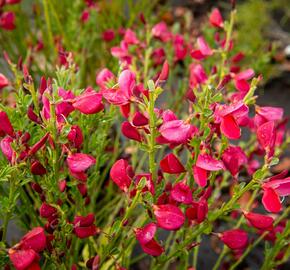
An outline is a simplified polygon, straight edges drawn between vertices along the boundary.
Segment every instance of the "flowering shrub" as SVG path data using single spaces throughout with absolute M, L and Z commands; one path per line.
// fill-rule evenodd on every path
M 204 36 L 188 37 L 188 33 L 178 34 L 163 21 L 151 25 L 141 13 L 140 20 L 143 26 L 122 29 L 120 44 L 110 46 L 111 55 L 119 61 L 115 72 L 104 66 L 96 75 L 96 85 L 80 89 L 78 81 L 82 72 L 71 53 L 59 53 L 59 65 L 52 76 L 42 76 L 38 83 L 26 64 L 20 61 L 16 66 L 6 53 L 5 58 L 15 76 L 12 83 L 4 74 L 0 74 L 0 86 L 3 100 L 0 113 L 1 182 L 0 215 L 2 222 L 0 249 L 0 266 L 6 269 L 13 267 L 18 270 L 40 269 L 130 269 L 140 260 L 148 261 L 150 269 L 166 269 L 175 262 L 178 269 L 196 269 L 200 245 L 211 239 L 216 240 L 222 248 L 213 269 L 236 269 L 258 244 L 265 243 L 265 253 L 261 269 L 273 269 L 289 259 L 289 206 L 284 198 L 290 194 L 290 179 L 286 170 L 274 176 L 271 170 L 289 143 L 286 127 L 287 121 L 282 108 L 257 106 L 256 88 L 262 77 L 249 67 L 239 66 L 243 53 L 232 55 L 234 44 L 233 34 L 236 11 L 233 7 L 227 22 L 216 7 L 210 12 L 208 26 L 214 34 L 210 42 Z M 9 221 L 15 218 L 27 233 L 15 243 L 7 240 Z M 0 26 L 7 30 L 14 30 L 14 19 L 2 12 Z M 105 43 L 114 39 L 114 29 L 107 29 L 102 36 Z M 80 17 L 84 24 L 90 19 L 86 9 Z M 95 7 L 93 1 L 86 1 L 87 9 Z M 6 1 L 2 5 L 15 4 L 19 1 Z

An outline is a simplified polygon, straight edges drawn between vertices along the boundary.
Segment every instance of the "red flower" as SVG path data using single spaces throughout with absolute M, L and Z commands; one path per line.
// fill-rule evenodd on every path
M 190 68 L 189 84 L 192 89 L 198 85 L 203 84 L 206 82 L 208 78 L 206 74 L 204 69 L 203 69 L 202 65 L 198 64 L 191 64 L 189 68 Z
M 93 236 L 98 233 L 98 231 L 97 227 L 93 224 L 95 219 L 93 214 L 91 213 L 86 216 L 77 216 L 75 217 L 73 222 L 74 226 L 74 232 L 78 238 L 82 239 L 85 238 L 92 236 Z
M 179 174 L 186 171 L 185 170 L 185 169 L 181 163 L 176 156 L 172 153 L 170 153 L 160 161 L 160 166 L 162 171 L 169 174 Z
M 144 252 L 150 255 L 155 256 L 160 256 L 164 251 L 164 250 L 160 245 L 154 238 L 157 229 L 157 225 L 154 223 L 149 223 L 142 228 L 138 228 L 134 229 L 135 235 L 141 246 Z
M 240 147 L 236 146 L 230 146 L 223 152 L 222 159 L 225 166 L 230 172 L 234 177 L 237 177 L 239 170 L 241 166 L 247 164 L 248 159 L 247 159 L 246 155 Z
M 275 141 L 275 134 L 276 136 L 275 129 L 275 123 L 272 121 L 270 121 L 263 124 L 257 128 L 257 138 L 262 148 L 268 152 L 273 148 Z
M 149 120 L 148 119 L 145 115 L 138 111 L 133 115 L 132 122 L 132 124 L 137 127 L 140 127 L 148 125 Z
M 22 250 L 21 248 L 20 250 L 14 249 L 10 248 L 12 249 L 9 249 L 9 257 L 12 263 L 16 270 L 25 270 L 32 269 L 37 270 L 35 269 L 40 269 L 37 262 L 38 262 L 39 258 L 38 254 L 32 249 Z
M 218 8 L 214 8 L 211 13 L 209 19 L 210 22 L 212 26 L 219 28 L 223 28 L 224 26 L 224 24 L 222 16 Z
M 34 161 L 31 165 L 31 173 L 35 175 L 42 175 L 46 174 L 46 170 L 42 164 L 38 161 Z
M 192 50 L 191 53 L 190 52 L 192 58 L 199 60 L 201 60 L 213 54 L 213 52 L 212 50 L 206 42 L 204 38 L 202 37 L 198 37 L 197 39 L 197 43 L 198 49 L 196 50 Z
M 1 73 L 0 74 L 0 90 L 5 87 L 9 85 L 9 82 L 7 78 Z
M 265 230 L 271 230 L 273 227 L 274 220 L 273 218 L 269 216 L 256 213 L 246 212 L 243 213 L 243 214 L 252 226 L 258 229 Z
M 15 25 L 15 14 L 13 12 L 9 11 L 5 12 L 3 12 L 0 16 L 0 27 L 4 29 L 9 31 L 14 30 L 16 26 Z
M 39 210 L 40 214 L 40 216 L 44 218 L 48 218 L 52 216 L 56 213 L 57 213 L 57 209 L 54 207 L 44 202 L 43 202 Z
M 241 72 L 235 75 L 234 76 L 235 85 L 236 89 L 242 92 L 248 93 L 246 92 L 248 92 L 250 88 L 250 84 L 246 81 L 252 78 L 255 74 L 255 73 L 252 69 L 248 69 L 246 70 Z
M 224 232 L 220 234 L 220 238 L 223 243 L 225 244 L 231 249 L 237 250 L 238 249 L 242 249 L 246 247 L 248 243 L 248 236 L 246 232 L 240 229 L 232 229 L 234 230 L 229 230 Z
M 14 130 L 8 117 L 6 113 L 7 112 L 1 111 L 0 112 L 0 131 L 4 132 L 4 134 L 7 134 L 12 137 L 14 136 Z
M 98 93 L 95 91 L 90 87 L 89 86 L 81 95 L 76 97 L 73 103 L 73 107 L 78 110 L 82 113 L 85 114 L 94 114 L 99 112 L 103 110 L 104 109 L 104 105 L 102 103 L 102 94 Z
M 183 224 L 185 220 L 184 214 L 182 212 L 177 206 L 169 204 L 165 204 L 167 205 L 153 205 L 153 211 L 157 221 L 157 225 L 162 228 L 166 230 L 178 230 Z
M 187 218 L 192 221 L 196 221 L 198 224 L 204 221 L 207 216 L 208 212 L 208 204 L 206 200 L 202 199 L 198 202 L 193 202 L 191 206 L 190 207 L 186 209 L 186 213 L 185 213 Z
M 75 148 L 79 149 L 81 146 L 83 142 L 83 136 L 81 128 L 77 125 L 73 125 L 70 130 L 67 136 L 67 139 L 72 143 Z
M 40 252 L 44 250 L 46 246 L 46 237 L 44 231 L 45 230 L 41 227 L 36 227 L 31 230 L 31 231 L 24 235 L 20 242 L 20 247 L 23 249 L 32 249 L 36 252 Z
M 70 154 L 67 158 L 67 163 L 69 168 L 71 172 L 78 173 L 86 171 L 88 168 L 95 164 L 96 160 L 91 156 L 87 154 L 80 153 L 76 153 L 74 154 Z
M 142 140 L 142 138 L 138 130 L 138 129 L 133 126 L 127 121 L 124 121 L 121 126 L 121 130 L 124 136 L 128 137 L 127 138 L 141 142 Z
M 116 161 L 114 165 L 112 167 L 110 172 L 110 176 L 112 180 L 116 183 L 121 190 L 127 192 L 128 188 L 130 187 L 133 175 L 132 168 L 125 159 L 121 159 L 117 161 Z
M 114 75 L 109 69 L 105 68 L 104 68 L 97 74 L 96 79 L 96 84 L 102 88 L 100 89 L 107 89 L 107 83 L 108 83 L 116 78 L 115 77 Z
M 115 37 L 115 34 L 113 29 L 109 29 L 105 30 L 102 34 L 102 39 L 107 42 L 108 42 L 112 41 Z
M 159 129 L 159 131 L 164 138 L 169 142 L 171 143 L 182 144 L 186 144 L 193 134 L 196 128 L 189 124 L 188 124 L 181 120 L 172 120 L 174 121 L 170 121 L 163 123 Z
M 185 204 L 191 204 L 192 202 L 192 192 L 189 186 L 187 185 L 183 182 L 178 182 L 180 183 L 176 183 L 172 188 L 170 194 L 171 198 L 177 202 Z

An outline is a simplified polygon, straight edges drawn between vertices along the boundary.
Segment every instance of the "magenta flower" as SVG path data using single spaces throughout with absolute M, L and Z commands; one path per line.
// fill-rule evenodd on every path
M 98 93 L 95 91 L 90 87 L 89 87 L 79 96 L 77 96 L 73 102 L 73 107 L 77 110 L 84 114 L 94 114 L 99 112 L 103 110 L 104 109 L 104 105 L 102 103 L 102 94 Z
M 39 175 L 41 176 L 45 174 L 46 174 L 47 171 L 46 170 L 42 164 L 38 161 L 34 161 L 31 165 L 31 173 L 35 175 Z
M 140 112 L 138 111 L 133 115 L 132 120 L 132 124 L 137 127 L 142 127 L 148 125 L 149 121 L 147 117 L 143 114 Z
M 115 33 L 113 29 L 109 29 L 105 30 L 102 34 L 102 38 L 105 42 L 109 42 L 113 40 L 115 37 Z
M 39 259 L 39 255 L 32 249 L 28 249 L 24 250 L 20 249 L 21 250 L 10 248 L 8 254 L 9 252 L 9 258 L 16 270 L 22 270 L 33 269 L 37 270 L 41 269 L 38 264 Z
M 214 171 L 225 170 L 225 167 L 222 161 L 218 160 L 215 159 L 208 154 L 199 154 L 198 158 L 197 159 L 196 165 L 193 166 L 193 173 L 195 181 L 198 185 L 202 187 L 206 186 L 207 182 L 207 177 L 208 171 Z
M 232 229 L 234 230 L 229 230 L 222 233 L 219 236 L 222 242 L 226 245 L 231 249 L 236 250 L 242 249 L 246 247 L 248 243 L 248 236 L 246 232 L 240 229 Z
M 52 216 L 57 213 L 57 209 L 49 204 L 46 204 L 48 203 L 43 202 L 39 210 L 40 216 L 43 218 L 50 218 Z
M 182 212 L 177 206 L 169 204 L 165 204 L 167 205 L 153 205 L 153 211 L 156 218 L 158 227 L 160 227 L 166 230 L 178 230 L 183 224 L 185 220 L 184 214 Z
M 41 227 L 35 227 L 29 232 L 23 236 L 20 242 L 20 245 L 21 249 L 32 249 L 36 252 L 40 252 L 44 250 L 46 246 L 46 237 L 44 231 L 45 230 Z
M 163 247 L 160 246 L 160 245 L 154 238 L 157 229 L 157 225 L 154 223 L 149 223 L 142 228 L 138 228 L 134 229 L 135 234 L 136 238 L 139 242 L 144 252 L 152 256 L 160 256 L 164 251 Z
M 137 128 L 136 128 L 129 123 L 131 122 L 126 121 L 122 123 L 121 128 L 122 134 L 126 137 L 133 140 L 140 142 L 142 141 L 142 138 Z
M 3 132 L 5 134 L 7 134 L 12 137 L 14 136 L 14 131 L 13 126 L 12 126 L 10 121 L 6 113 L 7 112 L 1 111 L 0 112 L 0 133 Z
M 142 192 L 144 192 L 149 191 L 153 196 L 155 193 L 155 189 L 154 184 L 152 179 L 152 175 L 149 173 L 140 173 L 142 174 L 137 174 L 135 177 L 136 185 L 138 185 L 138 184 L 143 177 L 145 177 L 146 181 L 146 185 L 143 189 Z
M 190 67 L 190 71 L 189 84 L 191 88 L 193 88 L 201 84 L 204 84 L 207 80 L 208 78 L 201 64 L 191 64 Z
M 274 219 L 270 216 L 260 214 L 251 212 L 243 212 L 243 213 L 245 217 L 253 227 L 254 227 L 261 230 L 271 230 L 273 227 Z
M 267 122 L 258 127 L 256 132 L 258 141 L 261 146 L 266 152 L 270 152 L 273 149 L 275 141 L 276 134 L 275 127 L 275 123 L 272 121 L 268 121 L 270 122 Z
M 151 29 L 152 36 L 158 39 L 159 39 L 163 42 L 167 42 L 171 39 L 172 35 L 170 31 L 169 31 L 167 26 L 165 22 L 161 22 L 153 26 L 152 31 Z
M 112 167 L 110 172 L 110 176 L 111 178 L 118 186 L 122 191 L 127 192 L 128 188 L 130 187 L 133 175 L 132 167 L 130 166 L 126 160 L 122 159 L 116 161 Z
M 86 171 L 88 168 L 95 164 L 96 161 L 95 158 L 87 154 L 80 153 L 76 153 L 74 154 L 70 154 L 67 158 L 67 163 L 70 170 L 72 172 L 78 173 Z
M 252 69 L 248 69 L 246 70 L 241 72 L 235 75 L 234 76 L 235 85 L 236 89 L 242 92 L 248 93 L 246 92 L 248 92 L 250 88 L 250 84 L 248 82 L 255 74 L 255 73 Z
M 210 22 L 212 26 L 219 28 L 223 28 L 224 26 L 224 24 L 222 16 L 218 8 L 214 8 L 211 13 L 209 19 Z
M 67 136 L 67 138 L 72 145 L 76 148 L 79 149 L 81 146 L 83 142 L 83 136 L 81 128 L 77 125 L 73 125 L 70 130 Z
M 284 197 L 290 195 L 290 177 L 284 178 L 283 177 L 283 173 L 280 174 L 275 176 L 268 179 L 267 178 L 268 181 L 262 184 L 263 191 L 264 191 L 262 199 L 262 202 L 266 210 L 270 212 L 276 213 L 281 211 L 282 209 L 282 205 L 280 200 L 280 196 Z
M 235 146 L 230 146 L 223 152 L 222 159 L 225 166 L 230 172 L 233 175 L 231 176 L 237 177 L 241 166 L 247 164 L 248 160 L 245 153 L 244 152 L 241 147 Z
M 196 129 L 193 125 L 188 124 L 181 120 L 172 120 L 174 121 L 170 121 L 163 123 L 159 129 L 159 131 L 161 134 L 168 142 L 178 144 L 186 144 L 196 130 Z
M 0 16 L 0 28 L 2 28 L 8 31 L 10 31 L 14 30 L 16 26 L 15 25 L 15 14 L 11 11 L 6 11 L 8 12 L 3 12 Z
M 97 74 L 96 79 L 96 84 L 102 89 L 107 89 L 107 85 L 109 82 L 114 80 L 115 78 L 114 74 L 108 69 L 106 68 L 104 68 Z
M 170 153 L 160 161 L 160 166 L 162 171 L 169 174 L 179 174 L 186 171 L 184 167 L 178 159 L 173 153 Z
M 213 52 L 212 50 L 207 43 L 203 37 L 198 37 L 197 40 L 197 45 L 198 49 L 194 50 L 191 51 L 191 57 L 198 60 L 201 60 L 213 54 Z
M 78 238 L 83 239 L 88 237 L 93 236 L 98 233 L 98 228 L 93 224 L 95 219 L 94 215 L 91 213 L 86 216 L 77 216 L 75 217 L 73 222 L 74 228 L 74 232 Z
M 9 85 L 9 82 L 7 78 L 1 73 L 0 74 L 0 90 L 5 87 Z
M 183 182 L 178 182 L 180 183 L 176 183 L 172 188 L 170 192 L 170 196 L 174 201 L 185 204 L 191 204 L 193 199 L 192 198 L 192 192 L 190 188 L 187 184 Z
M 192 202 L 191 206 L 186 209 L 186 213 L 185 214 L 187 218 L 191 221 L 194 221 L 199 224 L 200 223 L 201 223 L 206 219 L 208 212 L 208 204 L 206 200 L 202 199 L 200 201 L 196 202 Z

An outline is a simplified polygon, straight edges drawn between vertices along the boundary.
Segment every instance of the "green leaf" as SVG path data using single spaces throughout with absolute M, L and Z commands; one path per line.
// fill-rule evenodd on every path
M 279 162 L 279 158 L 275 157 L 273 157 L 269 165 L 272 166 L 277 165 Z

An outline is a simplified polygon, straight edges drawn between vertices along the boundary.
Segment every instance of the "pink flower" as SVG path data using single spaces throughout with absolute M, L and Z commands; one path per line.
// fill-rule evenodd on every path
M 222 159 L 225 166 L 230 172 L 234 177 L 237 177 L 239 170 L 241 166 L 247 164 L 248 159 L 247 159 L 246 155 L 242 149 L 241 147 L 235 146 L 230 146 L 223 152 Z
M 44 231 L 45 230 L 41 227 L 35 227 L 29 232 L 23 236 L 20 242 L 20 245 L 21 249 L 31 249 L 35 251 L 36 252 L 40 252 L 44 250 L 46 246 L 46 237 Z
M 135 176 L 136 184 L 137 186 L 138 184 L 143 177 L 146 179 L 146 185 L 143 189 L 142 192 L 144 192 L 149 191 L 153 196 L 155 193 L 155 189 L 151 174 L 149 173 L 140 173 L 142 174 L 138 174 Z
M 99 112 L 103 110 L 104 109 L 104 105 L 102 103 L 102 94 L 98 93 L 95 91 L 90 87 L 88 87 L 82 94 L 76 97 L 73 103 L 73 107 L 81 112 L 81 113 L 86 114 L 94 114 Z
M 4 134 L 7 134 L 12 137 L 14 136 L 14 130 L 8 117 L 6 113 L 7 112 L 1 111 L 0 112 L 0 131 L 4 132 Z
M 169 204 L 165 204 L 167 205 L 153 205 L 153 211 L 157 221 L 157 225 L 162 228 L 166 230 L 178 230 L 183 224 L 185 220 L 184 214 L 182 212 L 177 206 Z
M 147 117 L 143 114 L 141 112 L 137 111 L 133 116 L 132 120 L 132 124 L 137 127 L 140 127 L 148 125 L 149 121 Z
M 251 212 L 245 212 L 243 213 L 245 217 L 253 227 L 254 227 L 261 230 L 271 230 L 273 227 L 274 220 L 273 218 L 269 216 Z
M 127 121 L 126 121 L 122 123 L 121 128 L 122 134 L 128 138 L 140 142 L 142 141 L 142 138 L 138 130 L 138 129 L 133 126 Z
M 224 26 L 224 24 L 222 16 L 218 8 L 214 8 L 211 13 L 209 19 L 210 22 L 212 26 L 219 28 L 223 28 Z
M 39 176 L 46 174 L 47 171 L 46 170 L 42 164 L 38 161 L 34 161 L 31 165 L 31 173 L 35 175 L 41 175 Z
M 157 229 L 157 225 L 154 223 L 149 223 L 142 228 L 138 228 L 134 229 L 135 235 L 141 246 L 144 252 L 152 256 L 160 256 L 164 251 L 163 247 L 160 246 L 160 245 L 154 238 Z
M 186 57 L 188 48 L 186 47 L 188 47 L 185 42 L 183 36 L 179 34 L 176 34 L 173 39 L 173 43 L 174 51 L 175 61 L 181 61 Z
M 67 138 L 72 145 L 76 148 L 79 149 L 81 146 L 83 142 L 83 136 L 81 128 L 77 125 L 73 125 L 70 130 L 67 136 Z
M 248 69 L 246 70 L 241 72 L 235 75 L 234 76 L 235 85 L 236 89 L 242 92 L 248 93 L 246 92 L 248 92 L 250 88 L 250 84 L 247 81 L 251 79 L 255 74 L 255 73 L 252 69 Z
M 282 205 L 279 197 L 282 196 L 286 196 L 290 195 L 290 177 L 284 178 L 283 177 L 283 173 L 282 173 L 278 175 L 267 179 L 269 181 L 262 184 L 262 187 L 264 191 L 262 199 L 262 202 L 266 210 L 270 212 L 276 213 L 281 211 L 282 209 Z
M 73 154 L 70 154 L 67 158 L 67 163 L 70 170 L 72 172 L 78 173 L 86 171 L 88 168 L 95 164 L 96 161 L 95 158 L 90 155 L 81 153 L 77 153 Z
M 3 12 L 0 16 L 0 28 L 2 28 L 9 31 L 14 30 L 16 26 L 15 25 L 15 14 L 13 12 L 9 11 L 5 12 Z
M 134 174 L 131 167 L 126 160 L 122 159 L 116 161 L 112 167 L 110 172 L 110 176 L 112 180 L 116 183 L 121 190 L 127 192 L 127 191 L 131 184 L 132 178 Z
M 34 269 L 36 270 L 40 269 L 39 264 L 38 266 L 39 257 L 37 253 L 32 249 L 28 249 L 24 250 L 20 249 L 21 250 L 17 249 L 10 248 L 8 254 L 9 252 L 9 258 L 16 270 L 21 270 Z
M 191 204 L 192 202 L 192 192 L 189 186 L 187 185 L 183 182 L 179 182 L 174 185 L 171 190 L 170 195 L 173 200 L 180 203 L 187 204 Z
M 74 232 L 78 238 L 83 239 L 88 237 L 93 236 L 98 233 L 98 231 L 97 227 L 93 224 L 94 222 L 94 214 L 91 213 L 86 216 L 77 216 L 75 217 L 73 222 L 74 228 Z
M 0 144 L 1 150 L 4 155 L 8 160 L 10 162 L 12 162 L 12 159 L 15 154 L 14 150 L 12 148 L 11 144 L 13 141 L 14 140 L 10 137 L 5 137 L 5 138 L 1 140 Z
M 197 159 L 196 165 L 193 166 L 193 173 L 195 181 L 198 185 L 202 187 L 206 186 L 207 182 L 207 179 L 208 171 L 212 171 L 225 170 L 225 168 L 223 162 L 215 159 L 208 154 L 199 154 L 198 158 Z
M 204 84 L 207 80 L 208 78 L 202 66 L 203 65 L 197 64 L 191 64 L 190 67 L 190 71 L 189 84 L 191 88 L 193 88 L 201 84 Z
M 190 52 L 192 58 L 199 60 L 201 60 L 213 54 L 213 52 L 212 50 L 206 42 L 204 38 L 202 37 L 198 37 L 197 40 L 197 45 L 198 49 L 196 50 L 192 50 L 191 53 Z
M 139 43 L 139 41 L 135 33 L 135 31 L 134 33 L 131 29 L 127 29 L 124 36 L 124 42 L 126 42 L 126 43 L 131 45 L 135 45 Z
M 49 218 L 55 214 L 57 213 L 57 209 L 54 207 L 44 202 L 43 202 L 39 210 L 40 216 L 43 218 Z
M 186 171 L 185 170 L 185 169 L 176 156 L 172 153 L 170 153 L 160 161 L 160 166 L 162 171 L 166 173 L 173 174 L 179 174 Z
M 115 34 L 113 29 L 109 29 L 105 30 L 102 34 L 102 38 L 105 42 L 109 42 L 113 40 L 115 38 Z
M 170 40 L 172 35 L 171 34 L 167 27 L 167 26 L 165 22 L 161 22 L 153 26 L 153 27 L 151 31 L 153 37 L 157 38 L 164 42 L 166 42 Z
M 107 89 L 107 83 L 115 79 L 115 78 L 114 74 L 109 70 L 110 69 L 104 68 L 97 74 L 96 79 L 96 84 L 102 89 Z
M 0 90 L 5 87 L 9 85 L 9 82 L 7 78 L 1 73 L 0 74 Z
M 133 90 L 136 85 L 136 82 L 134 73 L 129 70 L 124 70 L 120 75 L 118 80 L 119 88 L 117 89 L 108 89 L 103 91 L 103 95 L 106 100 L 110 103 L 116 105 L 124 105 L 130 102 L 130 100 L 133 94 Z
M 162 81 L 166 81 L 168 77 L 169 73 L 169 65 L 167 60 L 165 60 L 165 62 L 163 64 L 161 71 L 159 75 L 158 80 L 162 82 Z
M 267 122 L 258 127 L 256 132 L 258 141 L 262 148 L 268 152 L 273 148 L 275 141 L 276 134 L 275 129 L 275 123 L 272 121 L 268 121 L 270 122 Z
M 206 218 L 208 213 L 208 204 L 206 200 L 202 199 L 198 202 L 192 202 L 192 203 L 190 207 L 186 209 L 186 217 L 191 221 L 196 221 L 198 224 L 203 222 Z
M 163 123 L 159 129 L 159 131 L 164 138 L 171 143 L 182 144 L 186 144 L 193 134 L 195 130 L 195 129 L 192 125 L 188 124 L 181 120 L 172 120 L 174 121 L 170 121 Z
M 45 144 L 49 136 L 49 133 L 46 133 L 42 138 L 31 147 L 29 151 L 29 155 L 31 156 L 33 155 L 41 149 Z
M 221 233 L 219 237 L 220 237 L 221 241 L 231 249 L 237 250 L 242 249 L 246 247 L 248 243 L 248 236 L 246 232 L 240 229 L 232 229 L 234 230 L 229 230 L 222 233 Z

